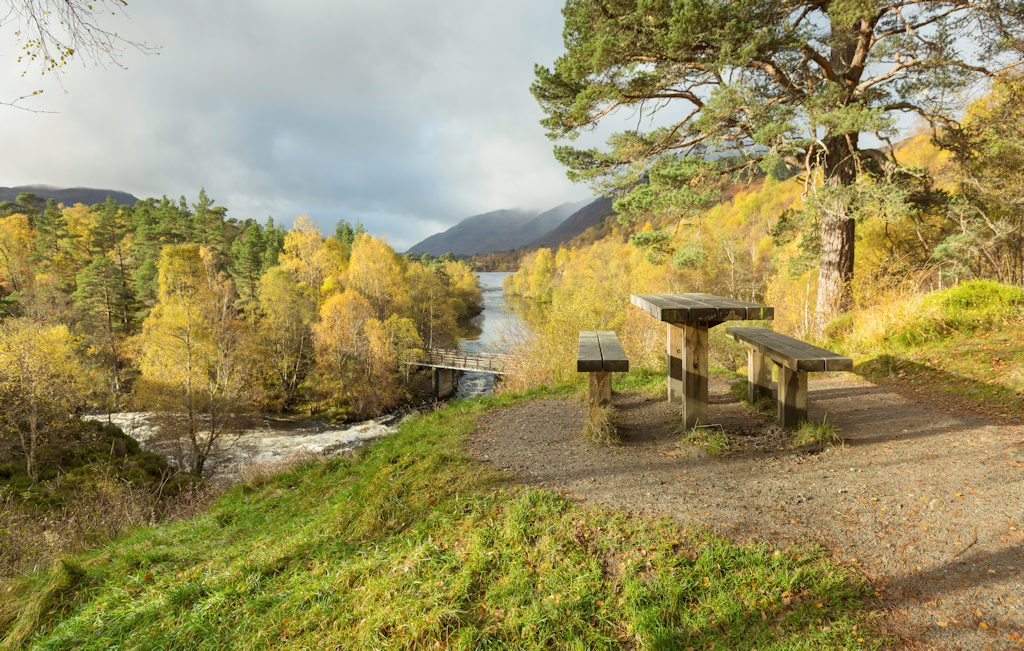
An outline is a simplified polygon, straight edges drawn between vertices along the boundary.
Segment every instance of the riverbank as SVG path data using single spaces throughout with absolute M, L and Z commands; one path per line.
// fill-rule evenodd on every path
M 831 564 L 815 549 L 735 545 L 708 532 L 660 519 L 629 516 L 608 507 L 578 505 L 550 492 L 527 489 L 465 456 L 462 446 L 485 412 L 539 398 L 567 398 L 574 390 L 562 388 L 517 396 L 489 397 L 454 403 L 399 425 L 394 434 L 348 458 L 303 462 L 289 471 L 239 484 L 196 518 L 165 526 L 139 529 L 123 540 L 66 560 L 51 571 L 0 585 L 0 630 L 5 646 L 184 648 L 314 646 L 357 648 L 624 648 L 746 647 L 879 648 L 885 640 L 872 627 L 870 588 L 853 575 Z

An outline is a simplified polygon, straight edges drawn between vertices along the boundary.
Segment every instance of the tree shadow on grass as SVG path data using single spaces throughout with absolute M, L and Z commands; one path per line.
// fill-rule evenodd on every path
M 925 400 L 943 409 L 950 409 L 950 398 L 974 402 L 979 409 L 1004 418 L 1024 416 L 1024 393 L 999 382 L 999 377 L 994 377 L 988 382 L 982 381 L 901 356 L 885 354 L 865 361 L 855 367 L 854 372 L 870 381 L 893 387 L 900 393 L 912 395 L 916 399 Z

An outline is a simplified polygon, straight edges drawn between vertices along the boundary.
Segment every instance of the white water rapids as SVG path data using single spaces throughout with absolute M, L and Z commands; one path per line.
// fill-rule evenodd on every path
M 372 441 L 395 432 L 396 415 L 388 415 L 347 426 L 336 426 L 315 420 L 283 416 L 264 415 L 252 418 L 240 432 L 225 438 L 225 443 L 212 452 L 210 460 L 211 472 L 217 479 L 235 480 L 246 468 L 270 464 L 308 455 L 332 456 L 350 452 Z M 117 425 L 127 434 L 138 441 L 144 449 L 172 457 L 173 445 L 161 439 L 153 414 L 144 412 L 123 412 L 92 415 L 85 418 Z

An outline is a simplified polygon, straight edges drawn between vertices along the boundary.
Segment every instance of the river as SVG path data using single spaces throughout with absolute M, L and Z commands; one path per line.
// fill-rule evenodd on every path
M 395 431 L 395 426 L 403 418 L 403 414 L 392 414 L 350 425 L 338 426 L 319 420 L 295 416 L 262 414 L 251 418 L 237 438 L 211 458 L 212 473 L 215 479 L 229 481 L 239 478 L 248 467 L 275 463 L 310 454 L 328 456 L 347 453 Z M 470 352 L 494 351 L 500 340 L 504 325 L 511 317 L 504 310 L 503 280 L 507 274 L 502 272 L 480 272 L 479 276 L 483 293 L 484 311 L 474 319 L 473 333 L 460 341 L 460 349 Z M 143 412 L 123 412 L 119 413 L 87 416 L 92 419 L 113 422 L 138 441 L 147 450 L 167 454 L 170 450 L 158 440 L 158 430 L 152 423 L 151 415 Z M 472 397 L 489 393 L 493 388 L 493 375 L 482 373 L 465 373 L 460 379 L 456 397 Z
M 501 352 L 500 347 L 501 338 L 507 324 L 512 317 L 505 309 L 502 283 L 509 274 L 505 272 L 478 272 L 483 296 L 483 312 L 474 319 L 474 324 L 479 330 L 479 334 L 474 333 L 462 339 L 459 346 L 460 350 L 468 353 L 491 352 Z M 487 394 L 493 390 L 494 377 L 491 373 L 467 372 L 461 376 L 455 397 L 466 398 Z

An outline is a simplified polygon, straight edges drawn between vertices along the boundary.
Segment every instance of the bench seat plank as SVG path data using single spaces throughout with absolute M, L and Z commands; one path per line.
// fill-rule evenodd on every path
M 608 372 L 628 372 L 629 368 L 629 363 L 625 353 L 616 335 L 613 331 L 598 331 L 597 335 L 600 346 L 602 359 L 602 370 Z
M 579 338 L 577 364 L 577 372 L 599 372 L 603 370 L 602 354 L 597 332 L 591 331 L 580 331 Z
M 579 342 L 577 360 L 577 372 L 626 372 L 630 369 L 628 359 L 617 337 L 613 331 L 580 331 L 579 336 Z
M 725 331 L 735 340 L 751 346 L 780 364 L 796 370 L 807 371 L 851 371 L 853 367 L 851 358 L 833 352 L 764 328 L 748 327 L 730 327 Z
M 590 397 L 591 408 L 596 408 L 609 403 L 611 399 L 611 372 L 625 372 L 629 370 L 629 364 L 624 351 L 614 331 L 580 331 L 577 358 L 577 371 L 589 373 Z
M 852 371 L 852 359 L 836 353 L 764 328 L 748 327 L 729 327 L 725 332 L 734 339 L 748 348 L 748 367 L 749 397 L 752 402 L 760 395 L 768 395 L 770 391 L 770 376 L 765 359 L 770 359 L 779 366 L 777 405 L 777 418 L 780 425 L 789 428 L 795 427 L 807 417 L 807 373 L 813 371 Z

